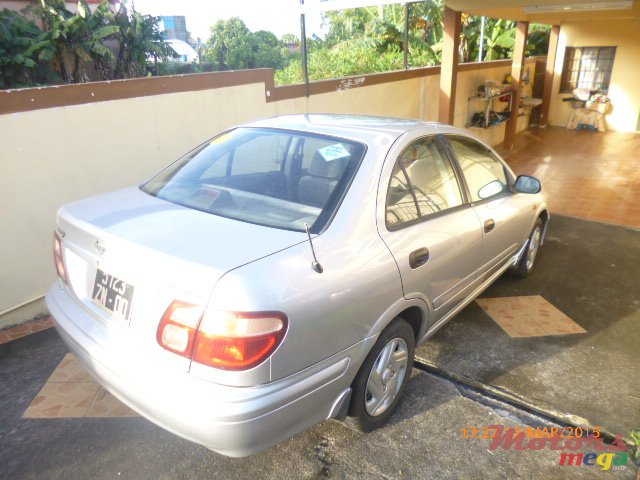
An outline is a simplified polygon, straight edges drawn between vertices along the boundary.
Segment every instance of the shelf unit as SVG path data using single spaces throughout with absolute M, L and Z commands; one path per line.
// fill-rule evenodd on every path
M 512 101 L 513 99 L 511 90 L 490 96 L 472 96 L 468 98 L 468 111 L 466 127 L 478 127 L 478 125 L 472 125 L 472 118 L 475 113 L 483 113 L 484 117 L 483 126 L 478 128 L 488 128 L 497 124 L 489 124 L 490 112 L 499 113 L 511 113 L 513 109 Z M 495 100 L 502 97 L 508 97 L 508 109 L 503 112 L 495 112 L 494 105 Z M 484 102 L 484 107 L 482 112 L 476 112 L 471 109 L 472 104 L 478 101 Z M 508 114 L 502 121 L 506 120 L 508 118 Z

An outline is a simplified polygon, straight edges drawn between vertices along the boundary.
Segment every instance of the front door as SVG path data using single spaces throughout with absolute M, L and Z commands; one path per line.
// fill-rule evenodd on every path
M 509 186 L 512 181 L 512 175 L 501 161 L 490 149 L 473 139 L 464 136 L 446 135 L 446 139 L 456 158 L 466 180 L 470 200 L 482 226 L 483 236 L 479 275 L 480 280 L 488 278 L 510 261 L 528 237 L 531 228 L 532 212 L 527 206 L 531 203 L 526 194 L 513 193 Z

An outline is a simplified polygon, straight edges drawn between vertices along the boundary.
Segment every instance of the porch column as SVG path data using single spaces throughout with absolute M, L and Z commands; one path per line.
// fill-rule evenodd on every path
M 453 125 L 455 109 L 455 102 L 457 78 L 458 60 L 458 53 L 460 41 L 461 25 L 461 12 L 453 10 L 445 5 L 444 16 L 444 33 L 442 55 L 442 60 L 440 74 L 440 85 L 439 108 L 438 121 L 442 123 Z
M 547 126 L 552 92 L 555 65 L 560 27 L 559 25 L 553 25 L 550 31 L 549 47 L 547 56 L 543 94 L 543 102 L 541 107 L 540 126 L 544 128 Z
M 518 113 L 520 98 L 520 92 L 522 80 L 522 74 L 524 66 L 526 47 L 526 42 L 528 35 L 529 22 L 518 21 L 517 26 L 511 73 L 512 81 L 512 113 L 507 121 L 505 130 L 504 147 L 509 150 L 513 148 L 518 119 Z

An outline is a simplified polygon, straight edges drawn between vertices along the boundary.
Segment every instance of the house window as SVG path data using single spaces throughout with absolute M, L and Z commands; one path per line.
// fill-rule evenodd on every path
M 580 88 L 599 91 L 607 94 L 616 50 L 616 47 L 567 47 L 566 49 L 560 89 L 560 93 L 572 93 L 573 89 Z

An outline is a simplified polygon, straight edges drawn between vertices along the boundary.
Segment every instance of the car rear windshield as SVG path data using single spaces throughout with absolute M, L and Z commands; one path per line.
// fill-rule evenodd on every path
M 144 192 L 173 203 L 217 215 L 266 226 L 303 232 L 307 223 L 314 233 L 321 231 L 333 216 L 357 170 L 365 151 L 365 145 L 339 138 L 277 129 L 255 128 L 238 128 L 222 134 L 191 152 L 158 174 L 141 187 Z

